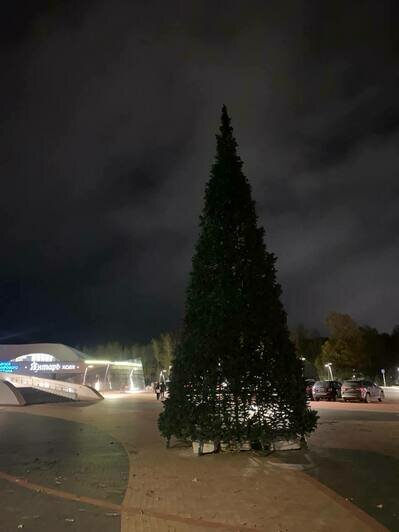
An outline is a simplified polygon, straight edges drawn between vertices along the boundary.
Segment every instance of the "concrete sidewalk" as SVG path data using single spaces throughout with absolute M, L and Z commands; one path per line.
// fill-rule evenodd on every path
M 132 396 L 110 399 L 88 407 L 64 405 L 39 405 L 23 408 L 24 413 L 45 415 L 93 425 L 98 429 L 109 433 L 125 446 L 130 466 L 127 489 L 121 508 L 121 528 L 123 532 L 206 531 L 213 529 L 230 531 L 263 530 L 272 532 L 311 531 L 329 531 L 354 532 L 386 529 L 352 504 L 296 468 L 279 463 L 272 456 L 263 457 L 251 452 L 195 457 L 190 448 L 178 445 L 167 450 L 157 430 L 157 418 L 162 406 L 154 399 L 153 394 L 140 394 Z

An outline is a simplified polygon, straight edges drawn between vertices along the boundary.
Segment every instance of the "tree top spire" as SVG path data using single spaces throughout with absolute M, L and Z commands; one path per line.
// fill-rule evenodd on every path
M 233 129 L 231 126 L 231 119 L 229 115 L 228 114 L 227 108 L 225 104 L 224 103 L 222 107 L 221 122 L 220 130 L 221 136 L 222 138 L 231 137 L 232 137 L 232 133 Z
M 228 152 L 238 159 L 236 153 L 237 143 L 233 135 L 233 128 L 231 125 L 231 119 L 228 113 L 225 103 L 222 107 L 221 122 L 219 132 L 216 136 L 217 140 L 217 148 L 218 158 L 223 152 L 225 156 Z

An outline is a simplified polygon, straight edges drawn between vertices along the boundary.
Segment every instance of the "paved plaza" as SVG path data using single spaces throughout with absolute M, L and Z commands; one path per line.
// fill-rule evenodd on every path
M 196 457 L 189 447 L 177 443 L 167 450 L 157 430 L 157 417 L 162 407 L 152 394 L 143 393 L 129 396 L 114 395 L 96 404 L 61 403 L 0 409 L 0 492 L 2 503 L 0 518 L 0 532 L 20 530 L 47 532 L 68 530 L 117 532 L 166 531 L 257 531 L 286 532 L 307 530 L 353 532 L 379 530 L 399 530 L 396 494 L 399 489 L 399 404 L 368 405 L 314 404 L 320 411 L 320 426 L 310 439 L 307 451 L 263 455 L 254 452 L 230 453 Z

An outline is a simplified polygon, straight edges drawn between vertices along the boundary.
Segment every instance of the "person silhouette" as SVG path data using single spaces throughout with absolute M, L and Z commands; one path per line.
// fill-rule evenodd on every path
M 156 399 L 159 400 L 161 393 L 161 388 L 159 382 L 156 382 L 154 387 L 156 395 Z

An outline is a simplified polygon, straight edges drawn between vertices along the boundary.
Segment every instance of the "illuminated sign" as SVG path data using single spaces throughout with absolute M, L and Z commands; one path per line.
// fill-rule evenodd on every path
M 51 372 L 62 371 L 75 370 L 79 367 L 75 364 L 67 363 L 63 364 L 58 362 L 59 363 L 44 363 L 32 362 L 30 365 L 30 371 L 37 372 Z
M 37 373 L 45 372 L 49 373 L 74 371 L 80 372 L 80 367 L 78 364 L 71 362 L 48 362 L 40 363 L 36 361 L 28 362 L 0 361 L 0 373 L 19 373 L 26 374 L 30 372 Z
M 7 373 L 12 373 L 20 367 L 18 365 L 8 361 L 4 362 L 1 362 L 0 360 L 0 372 Z

